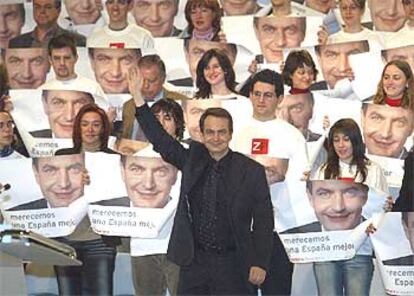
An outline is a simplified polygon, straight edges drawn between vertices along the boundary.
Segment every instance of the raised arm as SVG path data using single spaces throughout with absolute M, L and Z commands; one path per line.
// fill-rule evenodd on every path
M 128 81 L 129 90 L 134 100 L 136 107 L 136 111 L 135 115 L 147 138 L 154 147 L 154 150 L 161 154 L 164 160 L 170 163 L 181 170 L 184 166 L 187 158 L 188 152 L 182 145 L 167 133 L 153 114 L 144 100 L 141 93 L 142 83 L 142 78 L 138 67 L 129 68 Z

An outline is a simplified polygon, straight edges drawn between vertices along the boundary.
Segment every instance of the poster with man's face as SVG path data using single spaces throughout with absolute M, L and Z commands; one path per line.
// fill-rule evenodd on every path
M 380 273 L 387 293 L 395 295 L 409 295 L 414 292 L 411 275 L 414 271 L 414 212 L 394 212 L 392 213 L 387 213 L 379 224 L 376 231 L 371 236 L 371 240 L 375 251 Z
M 106 109 L 102 100 L 96 98 L 89 93 L 77 90 L 44 89 L 42 90 L 16 90 L 11 92 L 10 96 L 13 103 L 13 109 L 11 113 L 30 156 L 35 157 L 52 156 L 59 149 L 68 147 L 72 147 L 72 139 L 76 116 L 81 108 L 85 105 L 95 103 Z
M 297 226 L 286 230 L 280 233 L 281 239 L 292 262 L 308 262 L 338 260 L 351 258 L 356 254 L 362 254 L 369 253 L 370 249 L 366 242 L 366 238 L 365 230 L 368 225 L 367 219 L 371 218 L 374 213 L 380 213 L 385 202 L 386 195 L 375 191 L 370 192 L 369 187 L 364 184 L 341 180 L 315 180 L 306 182 L 306 199 L 302 202 L 307 202 L 309 207 L 314 211 L 314 218 L 313 222 Z M 367 208 L 371 210 L 364 210 Z
M 1 208 L 5 221 L 15 228 L 21 228 L 34 231 L 49 237 L 63 236 L 72 233 L 79 223 L 86 223 L 82 220 L 87 211 L 87 204 L 84 198 L 85 180 L 85 158 L 83 154 L 73 154 L 60 156 L 13 160 L 7 161 L 7 168 L 0 173 L 0 183 L 9 182 L 11 189 L 6 193 L 2 194 Z
M 140 237 L 157 237 L 159 233 L 164 231 L 163 227 L 174 215 L 178 199 L 180 179 L 178 169 L 166 162 L 156 153 L 152 150 L 152 146 L 144 143 L 139 146 L 134 143 L 126 142 L 124 138 L 120 143 L 116 144 L 120 152 L 127 152 L 128 155 L 103 155 L 88 154 L 89 165 L 88 170 L 95 181 L 85 194 L 90 203 L 89 213 L 94 231 L 100 234 Z M 111 188 L 99 186 L 106 182 L 111 182 Z M 134 154 L 129 152 L 135 150 Z

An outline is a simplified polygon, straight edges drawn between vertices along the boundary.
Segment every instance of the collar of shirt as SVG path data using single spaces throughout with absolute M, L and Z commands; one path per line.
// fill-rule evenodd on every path
M 12 146 L 10 145 L 5 146 L 3 149 L 0 149 L 0 158 L 6 157 L 12 154 L 14 150 Z
M 48 40 L 54 36 L 55 36 L 59 29 L 59 26 L 56 24 L 47 30 L 47 32 L 45 36 L 45 40 Z M 44 42 L 40 40 L 39 40 L 36 33 L 38 29 L 38 27 L 36 27 L 30 34 L 33 40 L 37 42 Z

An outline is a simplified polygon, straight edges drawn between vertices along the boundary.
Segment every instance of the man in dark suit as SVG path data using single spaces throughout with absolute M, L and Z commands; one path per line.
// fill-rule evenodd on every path
M 226 110 L 219 108 L 208 109 L 199 120 L 203 143 L 193 141 L 187 150 L 165 132 L 146 104 L 141 94 L 142 79 L 138 69 L 130 69 L 129 78 L 130 89 L 137 107 L 136 116 L 147 137 L 164 159 L 182 171 L 182 179 L 180 197 L 167 255 L 169 259 L 181 266 L 178 294 L 225 294 L 240 295 L 253 293 L 252 287 L 249 283 L 260 285 L 264 281 L 269 263 L 272 248 L 273 214 L 269 190 L 264 169 L 261 165 L 245 156 L 230 150 L 229 145 L 232 135 L 232 117 Z
M 322 230 L 321 226 L 319 222 L 314 222 L 307 224 L 292 228 L 282 232 L 282 234 L 291 234 L 300 233 L 317 232 L 321 232 Z
M 144 82 L 143 84 L 142 95 L 146 101 L 153 101 L 155 102 L 167 98 L 174 100 L 187 100 L 187 97 L 177 92 L 170 91 L 163 87 L 166 77 L 166 71 L 165 64 L 158 55 L 148 55 L 143 57 L 139 60 L 138 65 L 142 73 Z M 132 98 L 124 103 L 122 117 L 123 126 L 122 133 L 122 137 L 137 140 L 146 140 L 141 129 L 139 129 L 138 123 L 135 119 L 135 104 Z
M 43 209 L 48 208 L 47 201 L 45 198 L 41 198 L 43 199 L 39 199 L 11 208 L 6 210 L 9 211 L 17 211 L 26 210 L 39 209 Z
M 64 34 L 71 35 L 75 40 L 78 46 L 86 46 L 86 37 L 77 33 L 62 29 L 57 23 L 61 9 L 61 0 L 33 0 L 33 18 L 36 23 L 36 26 L 34 30 L 16 37 L 9 41 L 9 47 L 46 47 L 51 38 Z
M 411 249 L 412 255 L 405 256 L 383 261 L 384 266 L 385 265 L 400 266 L 413 266 L 414 264 L 414 212 L 402 212 L 401 215 L 401 220 L 406 237 L 409 242 Z

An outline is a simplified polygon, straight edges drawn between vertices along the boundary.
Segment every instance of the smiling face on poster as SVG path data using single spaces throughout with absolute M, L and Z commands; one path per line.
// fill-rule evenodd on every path
M 52 135 L 57 138 L 72 138 L 73 128 L 76 115 L 81 107 L 87 104 L 94 103 L 94 98 L 89 93 L 76 91 L 62 90 L 44 90 L 42 93 L 42 101 L 45 113 L 48 119 Z M 43 137 L 46 135 L 35 131 L 31 134 L 36 137 Z
M 44 197 L 52 208 L 59 207 L 67 207 L 74 201 L 82 196 L 84 191 L 83 173 L 85 168 L 84 157 L 82 154 L 76 154 L 72 155 L 67 155 L 42 158 L 33 158 L 33 173 Z
M 15 89 L 36 89 L 46 81 L 46 77 L 49 71 L 50 66 L 46 48 L 9 48 L 5 50 L 4 60 L 9 77 L 10 88 Z
M 259 7 L 256 0 L 220 0 L 222 7 L 224 11 L 225 15 L 229 16 L 240 15 L 248 15 L 253 14 L 257 11 Z
M 261 51 L 267 63 L 278 63 L 283 61 L 283 49 L 286 48 L 300 47 L 301 43 L 305 39 L 306 29 L 306 17 L 254 17 L 254 28 L 256 36 L 260 46 Z
M 75 25 L 90 24 L 94 24 L 101 16 L 101 12 L 97 5 L 97 1 L 93 0 L 64 0 L 65 7 L 68 15 Z
M 318 219 L 323 229 L 328 231 L 335 230 L 347 230 L 352 229 L 362 222 L 362 208 L 368 200 L 368 186 L 357 183 L 335 180 L 316 180 L 307 182 L 307 192 L 310 203 L 313 208 Z
M 167 163 L 159 157 L 129 156 L 121 158 L 121 172 L 128 196 L 134 207 L 155 208 L 162 208 L 167 204 L 170 199 L 170 192 L 177 179 L 177 169 L 169 163 Z
M 23 26 L 25 22 L 25 10 L 23 4 L 10 4 L 0 5 L 0 48 L 7 48 L 8 46 L 9 40 L 20 35 Z
M 138 25 L 150 31 L 153 37 L 167 37 L 174 36 L 174 19 L 177 14 L 178 10 L 178 0 L 138 0 L 134 2 L 132 12 L 133 15 L 137 24 Z
M 378 31 L 393 32 L 397 31 L 404 25 L 405 19 L 405 15 L 402 3 L 402 1 L 398 0 L 390 0 L 386 1 L 380 0 L 368 0 L 367 2 L 371 16 L 374 28 Z
M 353 76 L 353 71 L 349 61 L 349 56 L 355 54 L 361 53 L 369 51 L 369 46 L 367 41 L 357 41 L 355 42 L 350 42 L 337 44 L 333 44 L 318 46 L 315 49 L 322 71 L 323 76 L 327 83 L 330 88 L 333 89 L 338 81 L 345 79 L 351 79 Z
M 368 153 L 376 155 L 394 158 L 402 158 L 407 152 L 404 146 L 409 136 L 413 133 L 414 123 L 414 116 L 413 111 L 400 107 L 391 107 L 386 105 L 368 104 L 363 104 L 361 115 L 362 131 Z
M 129 69 L 134 66 L 137 66 L 141 55 L 140 49 L 109 48 L 89 48 L 89 57 L 92 69 L 95 75 L 95 79 L 101 86 L 105 93 L 112 94 L 128 93 L 127 74 Z

